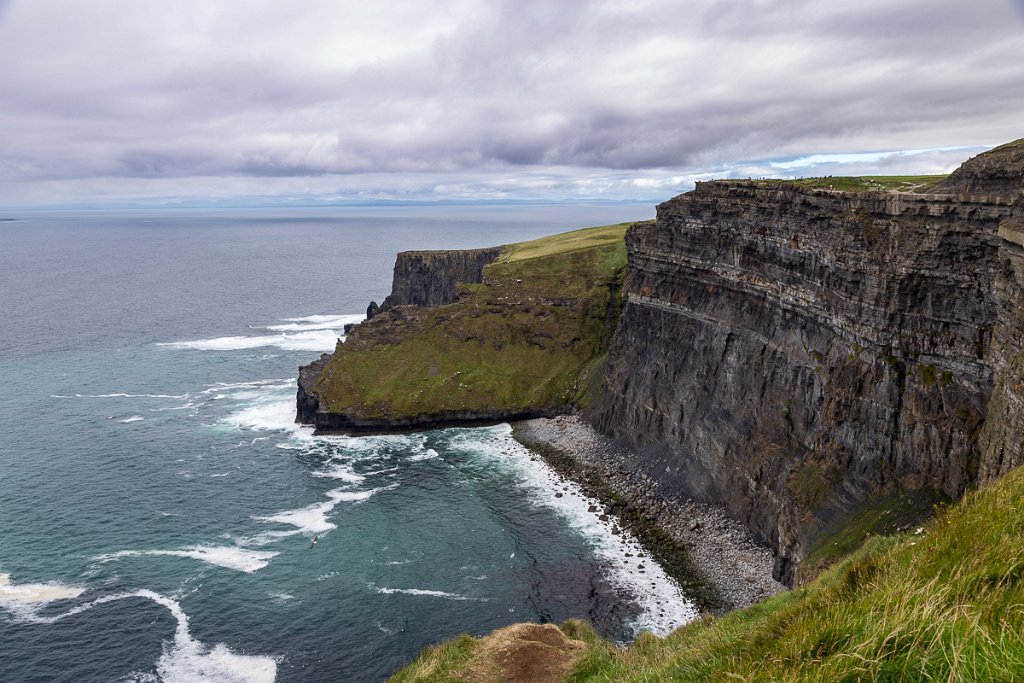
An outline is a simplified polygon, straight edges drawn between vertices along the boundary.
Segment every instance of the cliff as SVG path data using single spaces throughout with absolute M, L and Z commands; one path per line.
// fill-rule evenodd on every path
M 408 305 L 423 307 L 441 306 L 455 302 L 459 295 L 459 285 L 482 283 L 485 266 L 495 260 L 501 251 L 499 247 L 481 249 L 438 251 L 413 251 L 400 253 L 396 259 L 393 275 L 392 290 L 378 309 L 386 311 L 397 306 Z
M 320 432 L 366 433 L 476 425 L 571 412 L 588 403 L 597 381 L 617 314 L 625 254 L 625 224 L 582 230 L 533 241 L 484 250 L 402 253 L 396 261 L 394 290 L 371 319 L 350 329 L 334 353 L 300 369 L 296 420 L 315 425 Z
M 1024 232 L 1020 198 L 1024 147 L 1019 141 L 975 158 L 926 195 L 897 192 L 842 192 L 777 181 L 716 181 L 659 205 L 656 222 L 635 225 L 627 235 L 628 266 L 623 313 L 609 352 L 603 400 L 589 417 L 600 430 L 639 450 L 636 467 L 699 500 L 720 504 L 776 548 L 776 578 L 792 583 L 798 561 L 852 516 L 883 496 L 913 492 L 929 498 L 958 497 L 980 480 L 993 477 L 1022 462 L 1022 283 Z

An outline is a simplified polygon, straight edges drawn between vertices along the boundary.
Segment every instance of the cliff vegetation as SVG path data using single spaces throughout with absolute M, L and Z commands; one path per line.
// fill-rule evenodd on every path
M 600 639 L 589 626 L 575 621 L 560 625 L 562 634 L 577 645 L 552 652 L 529 634 L 496 650 L 491 636 L 475 639 L 467 636 L 426 651 L 391 680 L 400 682 L 522 680 L 509 665 L 535 651 L 560 660 L 561 674 L 547 680 L 581 681 L 742 681 L 901 680 L 1012 681 L 1024 676 L 1024 519 L 1018 502 L 1024 497 L 1024 470 L 1017 469 L 988 487 L 971 493 L 950 508 L 941 507 L 928 525 L 894 536 L 872 536 L 859 550 L 805 586 L 774 597 L 758 605 L 717 618 L 708 617 L 683 627 L 662 640 L 646 634 L 623 650 Z
M 587 405 L 596 386 L 620 304 L 619 294 L 626 258 L 623 239 L 628 223 L 581 230 L 494 249 L 476 284 L 460 270 L 447 304 L 426 306 L 387 304 L 377 316 L 353 328 L 324 366 L 311 388 L 318 402 L 318 426 L 350 431 L 388 430 L 556 413 Z M 431 258 L 450 271 L 451 252 L 413 253 L 415 267 L 431 273 Z M 404 294 L 400 301 L 415 299 L 415 294 Z M 395 277 L 404 266 L 400 255 Z M 444 301 L 438 294 L 431 302 Z

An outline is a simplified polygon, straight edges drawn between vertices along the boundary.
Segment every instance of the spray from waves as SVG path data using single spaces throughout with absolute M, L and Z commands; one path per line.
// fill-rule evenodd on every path
M 97 561 L 107 562 L 127 557 L 156 556 L 168 556 L 194 559 L 213 565 L 248 573 L 253 573 L 266 566 L 273 557 L 277 556 L 279 552 L 248 550 L 250 549 L 228 546 L 192 546 L 176 550 L 126 550 L 113 553 L 99 555 L 92 558 Z
M 362 321 L 366 317 L 361 314 L 348 314 L 346 315 L 322 315 L 285 319 L 282 324 L 268 326 L 259 328 L 274 333 L 250 336 L 228 336 L 206 339 L 158 343 L 157 345 L 177 349 L 188 349 L 206 351 L 230 351 L 269 347 L 273 347 L 291 351 L 326 351 L 334 348 L 337 339 L 342 336 L 345 325 Z
M 608 567 L 610 581 L 632 595 L 641 612 L 631 625 L 636 634 L 643 630 L 662 636 L 700 616 L 695 604 L 684 596 L 679 585 L 650 557 L 637 557 L 645 554 L 638 541 L 626 530 L 613 534 L 614 520 L 601 521 L 598 512 L 588 512 L 591 506 L 601 510 L 600 502 L 589 497 L 573 482 L 564 480 L 540 459 L 532 460 L 530 451 L 511 438 L 511 427 L 507 424 L 494 427 L 451 431 L 451 448 L 464 451 L 467 455 L 485 458 L 489 468 L 505 471 L 516 479 L 519 485 L 532 494 L 536 504 L 551 507 L 589 541 L 595 552 Z M 556 491 L 562 493 L 561 498 L 553 495 Z
M 53 616 L 41 616 L 35 611 L 17 615 L 22 621 L 41 624 L 52 624 L 73 615 L 82 613 L 103 604 L 131 598 L 142 598 L 150 600 L 168 609 L 177 622 L 173 641 L 164 644 L 163 652 L 156 665 L 157 674 L 164 683 L 194 683 L 207 681 L 229 683 L 272 683 L 276 678 L 277 662 L 273 657 L 235 654 L 224 644 L 217 644 L 211 649 L 191 636 L 188 618 L 177 601 L 146 589 L 105 596 Z

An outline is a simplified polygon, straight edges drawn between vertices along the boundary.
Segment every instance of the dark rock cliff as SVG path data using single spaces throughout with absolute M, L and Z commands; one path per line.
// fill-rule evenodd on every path
M 781 182 L 722 181 L 699 184 L 696 190 L 659 205 L 656 222 L 636 225 L 627 235 L 628 262 L 624 310 L 609 353 L 604 398 L 590 418 L 600 430 L 639 449 L 638 467 L 700 500 L 721 504 L 776 548 L 776 578 L 792 583 L 796 565 L 809 547 L 874 495 L 930 489 L 956 498 L 977 481 L 1020 463 L 1024 428 L 1024 366 L 1020 350 L 1024 326 L 1024 223 L 1019 198 L 1023 167 L 1019 145 L 1010 144 L 969 162 L 931 195 L 803 189 Z
M 398 254 L 394 268 L 392 291 L 379 308 L 380 313 L 400 305 L 427 306 L 438 306 L 453 303 L 457 299 L 459 284 L 478 284 L 482 282 L 484 266 L 495 260 L 500 252 L 500 247 L 467 250 L 411 251 Z

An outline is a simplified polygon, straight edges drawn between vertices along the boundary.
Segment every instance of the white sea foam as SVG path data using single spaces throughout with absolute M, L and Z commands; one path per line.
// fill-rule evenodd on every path
M 295 401 L 294 396 L 287 398 L 280 397 L 280 392 L 268 393 L 265 397 L 247 405 L 239 410 L 228 415 L 221 419 L 221 423 L 240 429 L 260 431 L 271 431 L 298 432 L 304 429 L 311 432 L 310 428 L 295 423 Z
M 95 556 L 95 560 L 106 562 L 126 557 L 153 556 L 169 556 L 195 559 L 213 565 L 233 569 L 247 573 L 253 573 L 266 566 L 271 558 L 278 556 L 278 552 L 252 550 L 235 546 L 191 546 L 175 550 L 127 550 Z
M 177 601 L 150 590 L 142 589 L 136 591 L 105 596 L 76 607 L 57 615 L 44 617 L 34 613 L 21 616 L 23 620 L 43 624 L 52 624 L 70 616 L 84 612 L 102 604 L 130 598 L 145 598 L 163 606 L 169 610 L 177 622 L 173 641 L 166 643 L 156 666 L 157 674 L 164 683 L 196 683 L 210 681 L 229 683 L 272 683 L 276 678 L 277 662 L 273 657 L 235 654 L 225 644 L 216 644 L 211 649 L 193 638 L 189 629 L 189 619 Z
M 595 499 L 590 498 L 573 482 L 563 479 L 540 459 L 532 459 L 530 451 L 511 438 L 511 427 L 506 424 L 485 428 L 461 430 L 452 434 L 451 445 L 487 458 L 491 466 L 509 471 L 526 490 L 533 494 L 536 504 L 553 508 L 575 529 L 590 541 L 595 553 L 608 566 L 608 580 L 632 594 L 642 613 L 631 625 L 636 633 L 646 630 L 662 636 L 698 617 L 698 611 L 694 603 L 683 594 L 679 585 L 650 556 L 636 557 L 642 550 L 638 541 L 626 530 L 616 535 L 611 532 L 618 520 L 600 521 L 598 512 L 587 511 L 592 504 L 600 511 L 603 506 Z M 555 497 L 554 492 L 562 492 L 562 497 Z M 644 572 L 638 570 L 642 563 Z
M 423 451 L 417 452 L 412 455 L 407 457 L 406 460 L 411 461 L 420 461 L 427 460 L 439 457 L 438 451 L 429 448 Z
M 337 315 L 308 316 L 304 318 L 286 319 L 280 324 L 272 325 L 261 328 L 274 333 L 270 334 L 247 336 L 228 336 L 213 338 L 159 343 L 158 345 L 178 349 L 186 349 L 206 351 L 231 351 L 270 347 L 293 351 L 329 351 L 333 349 L 346 324 L 359 322 L 366 317 L 359 314 Z
M 74 598 L 84 592 L 85 588 L 77 586 L 60 584 L 54 582 L 40 583 L 12 584 L 9 574 L 0 573 L 0 606 L 40 604 L 57 600 Z
M 317 477 L 337 479 L 352 484 L 358 484 L 363 482 L 366 477 L 354 472 L 350 465 L 344 464 L 335 464 L 327 469 L 312 472 L 313 476 Z
M 207 385 L 205 389 L 199 393 L 204 395 L 215 394 L 220 394 L 227 391 L 250 389 L 283 388 L 295 386 L 295 378 L 276 378 L 270 379 L 233 383 L 227 383 L 219 382 Z
M 97 394 L 84 394 L 76 393 L 72 395 L 49 395 L 53 398 L 136 398 L 159 399 L 184 399 L 188 397 L 188 394 L 175 395 L 163 394 L 141 394 L 119 393 Z
M 120 423 L 128 424 L 145 420 L 144 416 L 137 415 L 133 415 L 126 418 L 119 420 Z
M 327 515 L 336 507 L 336 503 L 328 501 L 314 504 L 306 507 L 257 518 L 262 521 L 289 525 L 297 528 L 296 532 L 284 532 L 292 536 L 297 533 L 316 534 L 322 534 L 334 529 L 336 525 L 327 520 Z
M 239 541 L 263 545 L 269 540 L 299 533 L 308 534 L 324 534 L 338 527 L 326 518 L 341 502 L 361 502 L 367 500 L 378 492 L 395 488 L 397 483 L 389 486 L 361 491 L 354 491 L 342 489 L 335 489 L 327 492 L 328 500 L 293 510 L 286 511 L 268 516 L 256 517 L 261 521 L 283 524 L 295 527 L 297 531 L 285 532 L 270 532 Z
M 371 584 L 371 588 L 380 594 L 403 594 L 417 596 L 422 596 L 437 597 L 459 601 L 478 601 L 485 602 L 486 598 L 474 598 L 458 594 L 435 590 L 417 589 L 405 589 L 381 587 L 375 586 Z
M 382 491 L 391 490 L 397 487 L 397 483 L 391 485 L 363 491 L 352 491 L 337 489 L 327 492 L 327 496 L 336 503 L 345 502 L 361 502 L 367 500 L 374 495 Z
M 269 325 L 265 329 L 284 332 L 330 330 L 343 330 L 346 324 L 356 324 L 366 319 L 364 314 L 350 314 L 346 315 L 316 315 L 303 318 L 285 318 L 283 324 Z

